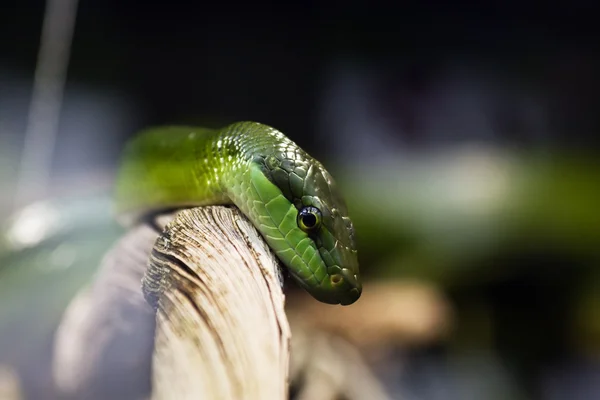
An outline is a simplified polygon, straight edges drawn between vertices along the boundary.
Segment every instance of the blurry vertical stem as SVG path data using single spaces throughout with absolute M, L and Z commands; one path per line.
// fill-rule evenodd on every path
M 24 146 L 21 159 L 15 199 L 16 206 L 44 194 L 49 176 L 62 102 L 74 25 L 76 17 L 78 0 L 47 0 L 44 16 L 41 37 L 25 136 Z

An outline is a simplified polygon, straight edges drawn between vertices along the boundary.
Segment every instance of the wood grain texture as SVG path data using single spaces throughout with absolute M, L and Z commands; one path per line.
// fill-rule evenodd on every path
M 196 399 L 286 399 L 288 394 L 290 330 L 284 310 L 284 298 L 278 263 L 256 230 L 237 209 L 217 206 L 184 210 L 177 214 L 158 216 L 152 224 L 141 225 L 131 230 L 115 245 L 102 262 L 97 279 L 75 299 L 67 311 L 56 333 L 53 373 L 60 398 L 113 399 Z M 142 280 L 147 296 L 156 307 L 154 311 L 143 298 Z
M 154 282 L 157 310 L 153 376 L 153 399 L 213 398 L 218 399 L 287 399 L 290 332 L 284 309 L 284 300 L 279 273 L 278 263 L 255 229 L 237 209 L 221 207 L 205 207 L 181 211 L 175 220 L 168 224 L 163 234 L 157 239 L 144 285 Z

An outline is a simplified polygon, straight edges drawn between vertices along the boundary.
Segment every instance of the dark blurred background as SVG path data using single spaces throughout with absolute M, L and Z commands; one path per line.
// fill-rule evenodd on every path
M 550 4 L 517 2 L 486 4 L 447 2 L 400 2 L 393 5 L 362 1 L 300 3 L 81 1 L 77 14 L 64 98 L 48 181 L 32 200 L 14 202 L 44 12 L 44 1 L 0 1 L 0 221 L 31 201 L 79 193 L 108 193 L 123 143 L 142 127 L 165 124 L 194 124 L 218 127 L 237 120 L 256 120 L 280 129 L 331 169 L 346 193 L 357 226 L 364 274 L 368 280 L 419 280 L 441 292 L 453 316 L 452 330 L 426 345 L 402 346 L 398 354 L 390 352 L 383 378 L 390 392 L 417 399 L 600 398 L 600 270 L 600 172 L 598 165 L 600 82 L 600 27 L 592 0 Z
M 594 2 L 575 1 L 562 6 L 529 4 L 525 2 L 490 5 L 472 3 L 412 2 L 390 5 L 358 1 L 316 3 L 180 2 L 87 1 L 81 2 L 76 21 L 58 149 L 78 138 L 82 148 L 55 158 L 57 171 L 79 167 L 82 159 L 95 168 L 115 164 L 120 144 L 138 129 L 150 124 L 209 122 L 251 119 L 273 124 L 313 151 L 323 153 L 340 150 L 320 144 L 322 135 L 345 135 L 350 128 L 331 133 L 328 122 L 339 123 L 339 115 L 376 121 L 395 131 L 393 142 L 398 146 L 425 146 L 460 143 L 469 140 L 487 140 L 530 147 L 554 145 L 585 147 L 597 143 L 598 118 L 594 109 L 598 101 L 598 30 L 593 11 Z M 3 1 L 0 24 L 3 140 L 18 147 L 22 135 L 40 37 L 44 3 L 40 1 Z M 361 128 L 362 137 L 377 137 L 377 128 Z M 354 106 L 351 112 L 336 109 Z

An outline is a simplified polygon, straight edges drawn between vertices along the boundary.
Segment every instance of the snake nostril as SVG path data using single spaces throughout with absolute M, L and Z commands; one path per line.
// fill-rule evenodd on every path
M 343 277 L 339 274 L 335 274 L 330 277 L 330 279 L 332 284 L 339 284 L 343 279 Z

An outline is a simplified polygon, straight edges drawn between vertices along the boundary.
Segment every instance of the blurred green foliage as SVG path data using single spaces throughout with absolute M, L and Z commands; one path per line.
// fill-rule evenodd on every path
M 357 231 L 364 274 L 368 276 L 408 276 L 429 279 L 446 285 L 497 279 L 511 273 L 511 264 L 492 271 L 485 271 L 477 266 L 484 261 L 503 254 L 515 254 L 521 252 L 557 252 L 569 254 L 576 258 L 588 258 L 592 264 L 600 260 L 600 162 L 592 158 L 571 156 L 533 157 L 511 153 L 464 152 L 442 156 L 425 157 L 413 162 L 375 163 L 355 169 L 350 168 L 335 174 L 346 195 Z

